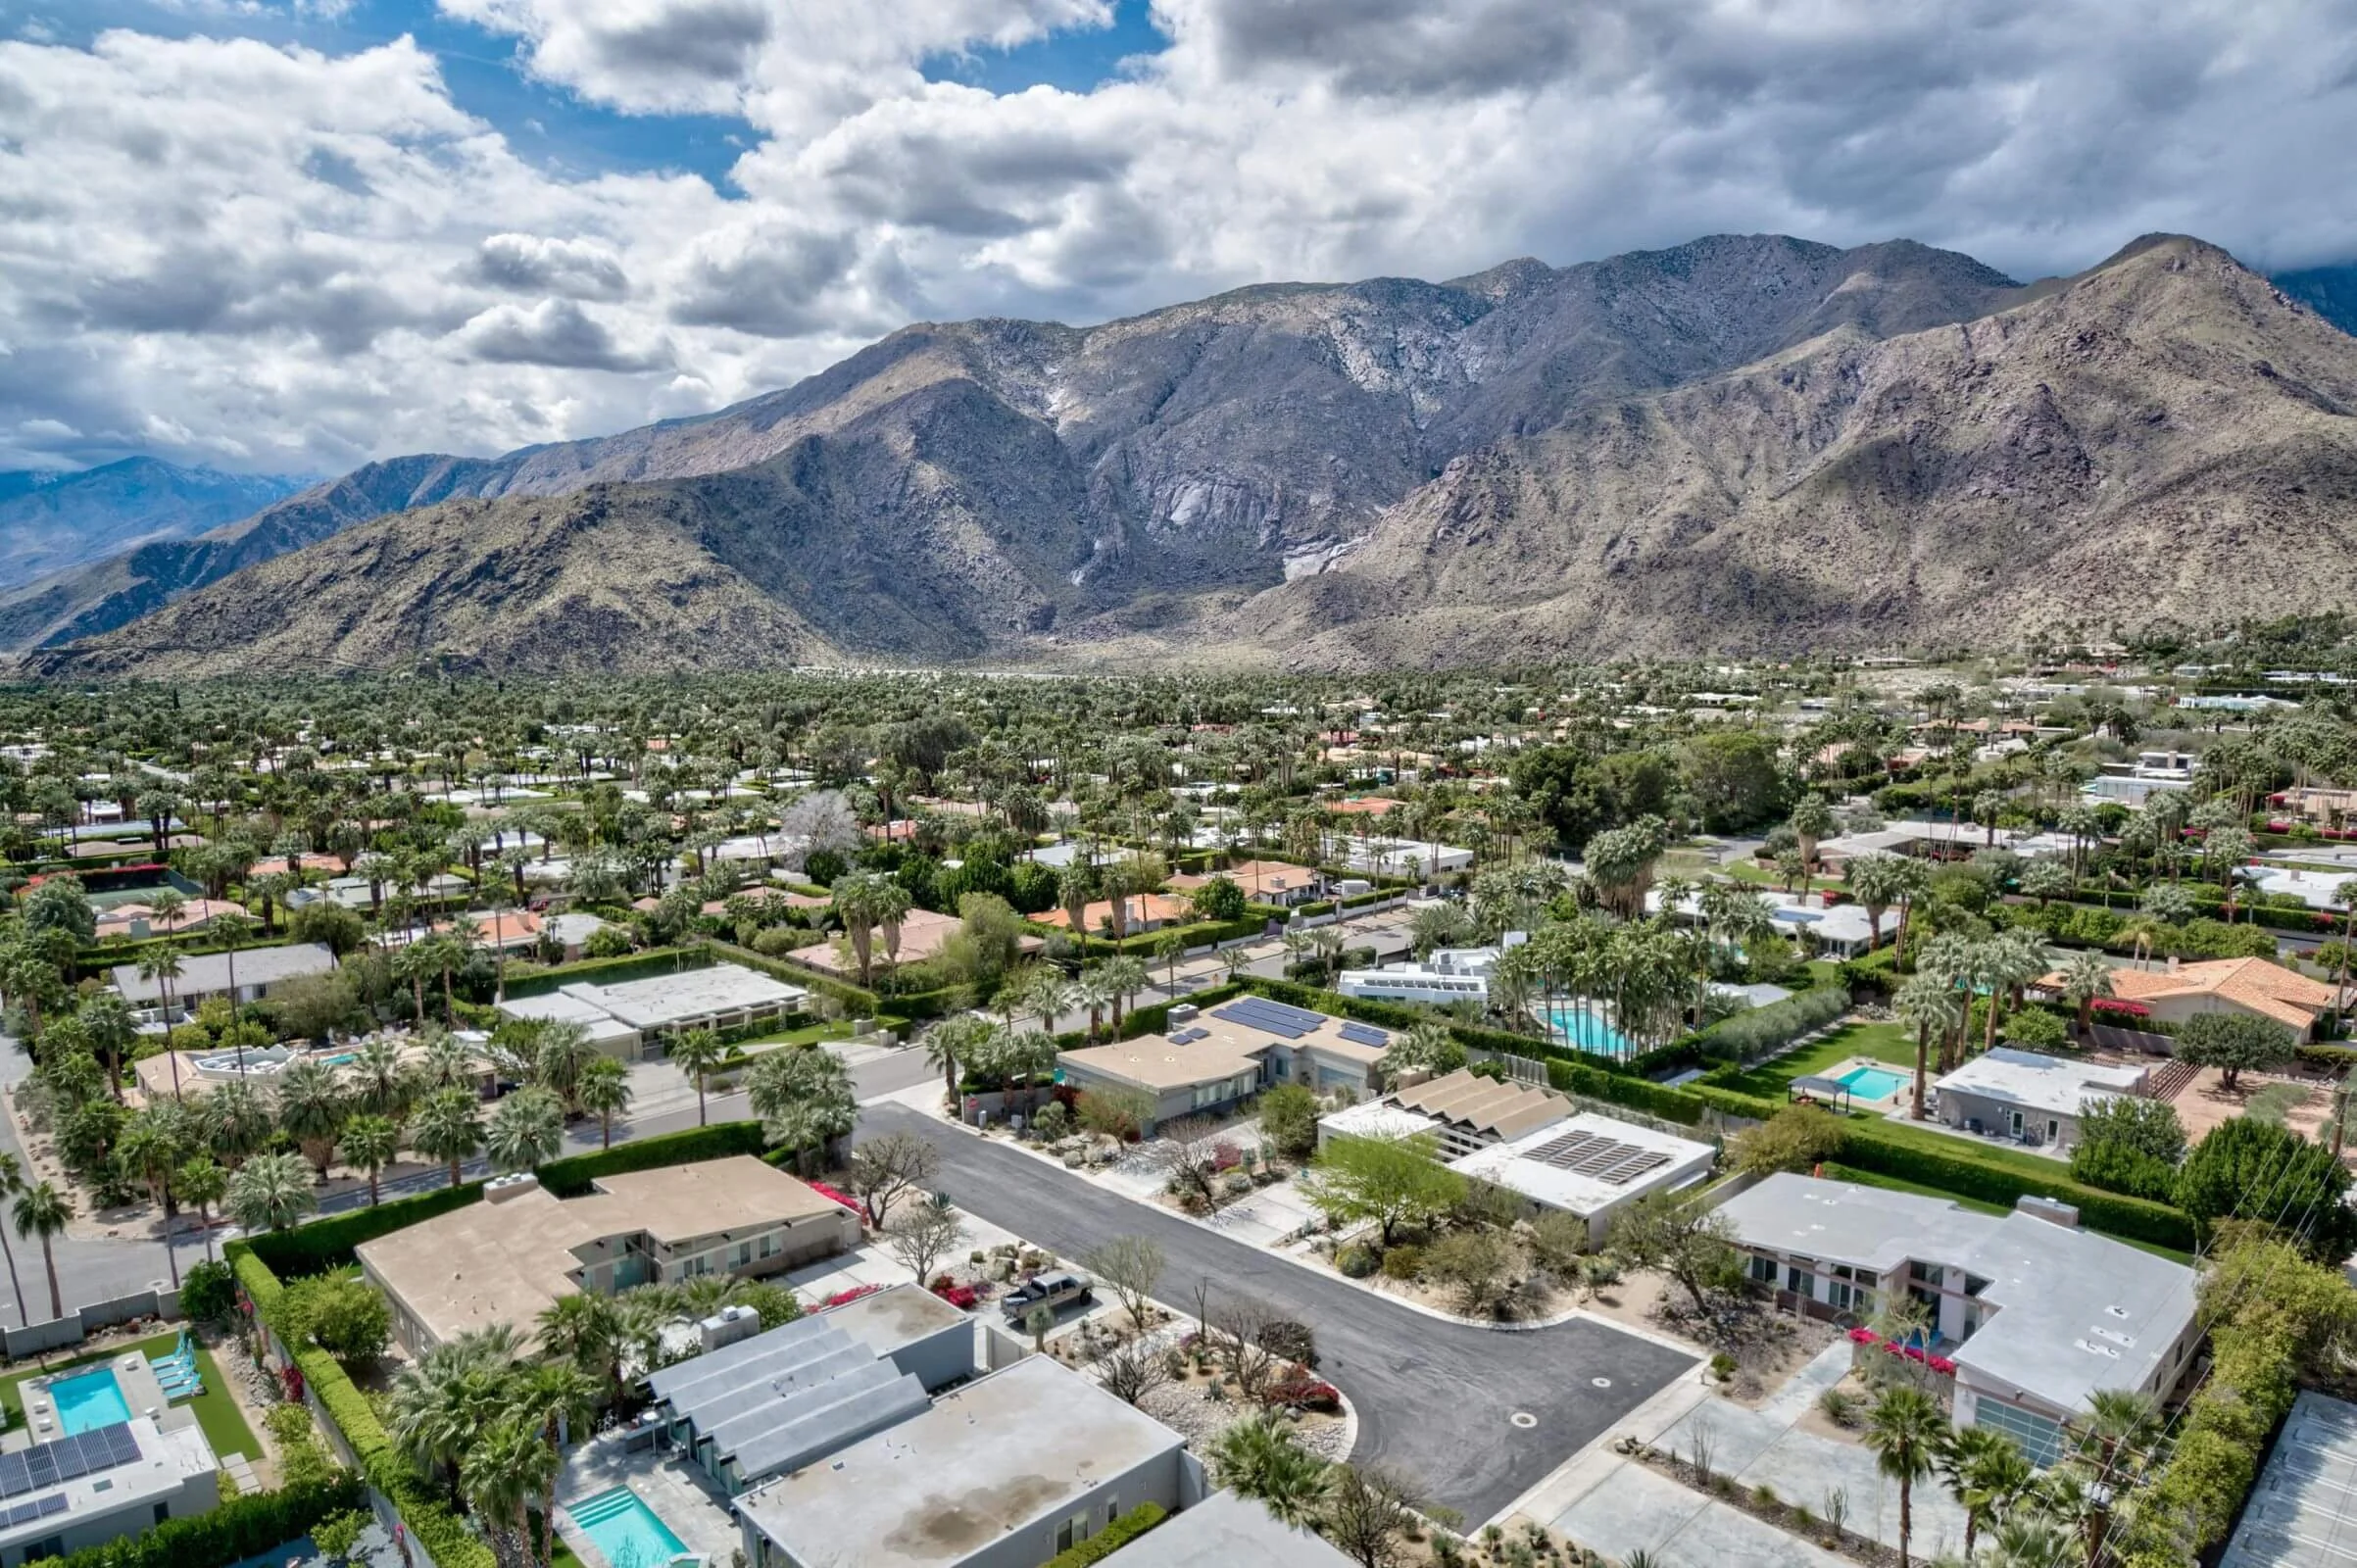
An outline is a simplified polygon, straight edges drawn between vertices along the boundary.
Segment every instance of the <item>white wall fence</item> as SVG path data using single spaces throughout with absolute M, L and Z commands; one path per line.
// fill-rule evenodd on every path
M 13 1360 L 75 1345 L 106 1329 L 147 1318 L 176 1319 L 178 1315 L 178 1291 L 159 1287 L 80 1307 L 63 1317 L 6 1330 L 0 1341 L 8 1359 Z

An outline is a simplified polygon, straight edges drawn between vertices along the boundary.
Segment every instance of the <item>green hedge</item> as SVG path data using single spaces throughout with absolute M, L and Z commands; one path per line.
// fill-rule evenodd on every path
M 1118 1517 L 1098 1535 L 1053 1557 L 1044 1568 L 1090 1568 L 1164 1521 L 1168 1514 L 1159 1504 L 1148 1502 Z
M 1783 1001 L 1734 1014 L 1697 1032 L 1691 1040 L 1701 1054 L 1711 1059 L 1745 1062 L 1778 1049 L 1835 1020 L 1849 1008 L 1852 997 L 1846 988 L 1838 984 L 1800 992 Z
M 1962 1140 L 1896 1126 L 1878 1119 L 1847 1124 L 1840 1158 L 1843 1163 L 1963 1197 L 2010 1206 L 2023 1195 L 2049 1198 L 2075 1206 L 2088 1229 L 2186 1251 L 2194 1247 L 2193 1223 L 2186 1214 L 2167 1204 L 2100 1191 L 2070 1179 L 2065 1166 L 2031 1155 L 1983 1149 Z M 2052 1176 L 2028 1163 L 2053 1168 Z
M 1688 1091 L 1661 1086 L 1640 1077 L 1605 1071 L 1558 1058 L 1547 1061 L 1549 1084 L 1560 1091 L 1622 1105 L 1690 1127 L 1701 1122 L 1704 1112 L 1704 1100 Z
M 541 1186 L 562 1199 L 589 1193 L 594 1178 L 746 1154 L 760 1156 L 765 1148 L 760 1121 L 730 1121 L 632 1141 L 614 1148 L 550 1161 L 537 1168 Z
M 938 1017 L 954 1009 L 962 989 L 954 987 L 885 996 L 803 964 L 787 956 L 771 957 L 719 939 L 709 939 L 703 945 L 716 956 L 833 999 L 845 1006 L 850 1016 L 877 1018 L 886 1021 L 906 1021 Z
M 713 960 L 710 952 L 700 947 L 681 946 L 652 950 L 619 957 L 582 960 L 511 976 L 506 991 L 511 998 L 542 996 L 573 983 L 616 984 L 707 966 Z
M 172 1519 L 131 1535 L 58 1557 L 27 1560 L 62 1563 L 65 1568 L 219 1568 L 270 1552 L 302 1537 L 332 1513 L 366 1509 L 368 1503 L 361 1475 L 340 1470 L 333 1478 L 299 1489 L 266 1492 L 231 1497 L 205 1514 Z

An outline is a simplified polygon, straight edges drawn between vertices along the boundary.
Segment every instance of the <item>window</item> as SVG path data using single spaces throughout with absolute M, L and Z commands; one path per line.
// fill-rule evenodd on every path
M 156 1502 L 153 1511 L 154 1521 L 157 1525 L 161 1525 L 169 1521 L 171 1517 L 171 1509 L 169 1500 Z
M 1057 1552 L 1068 1550 L 1089 1537 L 1088 1514 L 1085 1510 L 1063 1521 L 1057 1529 L 1056 1541 Z
M 1777 1275 L 1777 1264 L 1773 1258 L 1765 1255 L 1753 1254 L 1749 1261 L 1749 1270 L 1751 1279 L 1762 1284 L 1773 1285 Z
M 1800 1263 L 1795 1263 L 1788 1266 L 1786 1288 L 1793 1294 L 1804 1297 L 1813 1297 L 1814 1268 Z
M 2062 1431 L 2059 1423 L 2038 1414 L 2000 1402 L 1985 1395 L 1977 1400 L 1975 1422 L 1979 1427 L 2005 1432 L 2016 1439 L 2031 1461 L 2042 1469 L 2054 1464 L 2063 1450 Z

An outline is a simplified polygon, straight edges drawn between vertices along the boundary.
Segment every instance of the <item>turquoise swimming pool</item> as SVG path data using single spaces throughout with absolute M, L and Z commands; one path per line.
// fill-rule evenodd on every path
M 614 1568 L 662 1568 L 688 1552 L 682 1542 L 642 1499 L 626 1487 L 618 1487 L 569 1505 L 566 1510 L 576 1527 Z
M 59 1379 L 48 1386 L 48 1392 L 55 1404 L 62 1435 L 71 1436 L 130 1420 L 130 1408 L 113 1370 L 104 1367 Z
M 1547 1004 L 1545 1016 L 1550 1032 L 1566 1044 L 1578 1049 L 1607 1055 L 1626 1055 L 1634 1050 L 1633 1042 L 1593 1009 L 1583 1010 L 1570 1004 L 1555 1003 Z
M 1909 1081 L 1903 1076 L 1881 1068 L 1860 1066 L 1839 1076 L 1835 1081 L 1843 1084 L 1859 1100 L 1878 1101 L 1891 1097 Z

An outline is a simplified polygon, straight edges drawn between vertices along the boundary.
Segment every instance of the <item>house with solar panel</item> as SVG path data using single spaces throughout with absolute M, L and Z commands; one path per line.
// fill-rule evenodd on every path
M 219 1461 L 191 1412 L 161 1411 L 43 1438 L 0 1454 L 0 1564 L 15 1565 L 70 1553 L 148 1531 L 165 1521 L 207 1513 L 220 1502 Z M 186 1416 L 169 1431 L 159 1424 L 159 1415 Z
M 1180 1117 L 1222 1110 L 1281 1083 L 1299 1084 L 1320 1095 L 1362 1099 L 1372 1091 L 1376 1067 L 1391 1047 L 1391 1034 L 1381 1029 L 1249 995 L 1204 1010 L 1185 1004 L 1170 1008 L 1166 1033 L 1059 1053 L 1061 1081 L 1081 1092 L 1116 1090 L 1143 1094 L 1154 1103 L 1147 1128 Z

